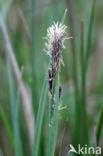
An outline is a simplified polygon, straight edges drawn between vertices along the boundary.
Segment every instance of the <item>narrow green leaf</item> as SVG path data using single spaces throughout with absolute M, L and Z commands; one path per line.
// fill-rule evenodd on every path
M 64 127 L 64 128 L 61 140 L 59 152 L 59 156 L 62 156 L 62 153 L 63 143 L 65 132 L 66 127 Z
M 99 143 L 101 134 L 103 123 L 103 106 L 102 106 L 100 114 L 98 121 L 96 133 L 96 140 L 98 146 Z
M 20 138 L 19 126 L 17 118 L 17 112 L 16 107 L 17 109 L 17 102 L 16 104 L 17 100 L 16 102 L 15 91 L 14 82 L 12 70 L 10 59 L 8 53 L 6 52 L 7 69 L 8 73 L 8 77 L 10 92 L 10 99 L 11 107 L 12 121 L 13 127 L 14 137 L 15 151 L 15 155 L 17 156 L 21 156 L 23 155 L 21 143 Z
M 68 15 L 70 23 L 71 31 L 70 37 L 71 36 L 74 38 L 71 40 L 72 56 L 72 60 L 73 76 L 73 80 L 75 92 L 74 91 L 75 95 L 74 93 L 75 105 L 75 120 L 74 139 L 73 139 L 75 143 L 76 146 L 74 147 L 78 148 L 76 147 L 79 142 L 80 144 L 80 129 L 81 125 L 80 120 L 81 116 L 80 118 L 80 105 L 79 90 L 79 86 L 78 71 L 78 62 L 77 57 L 78 59 L 77 55 L 78 51 L 77 48 L 78 50 L 77 43 L 77 36 L 76 32 L 77 34 L 76 30 L 77 22 L 76 24 L 77 20 L 77 14 L 75 14 L 76 10 L 76 1 L 74 0 L 67 0 Z
M 19 111 L 18 113 L 19 109 L 20 101 L 20 81 L 22 80 L 23 70 L 24 68 L 22 66 L 20 74 L 20 79 L 17 89 L 16 102 L 17 103 L 16 110 L 16 119 L 18 120 Z
M 86 43 L 85 56 L 82 56 L 82 60 L 81 58 L 83 64 L 82 67 L 83 65 L 82 72 L 82 88 L 83 86 L 82 90 L 83 88 L 82 93 L 82 100 L 83 106 L 82 111 L 83 109 L 82 118 L 86 119 L 85 120 L 84 127 L 85 132 L 86 136 L 85 134 L 84 139 L 85 141 L 83 142 L 88 144 L 89 143 L 88 136 L 88 123 L 87 119 L 86 106 L 85 94 L 86 90 L 85 92 L 86 84 L 86 76 L 88 64 L 89 59 L 90 55 L 91 47 L 92 38 L 93 24 L 94 19 L 95 7 L 95 0 L 93 0 L 92 5 L 90 17 L 89 23 L 87 36 L 86 41 Z M 81 46 L 81 50 L 82 54 L 80 55 L 83 55 L 83 51 L 84 49 L 82 44 Z
M 31 87 L 32 91 L 32 102 L 33 110 L 35 118 L 36 120 L 37 112 L 37 101 L 36 97 L 37 99 L 36 94 L 36 88 L 35 90 L 36 86 L 35 88 L 36 81 L 35 70 L 35 0 L 31 0 L 31 67 L 32 71 L 31 75 L 32 77 L 32 83 Z
M 86 44 L 85 58 L 84 62 L 85 60 L 84 64 L 85 62 L 85 68 L 84 71 L 85 69 L 85 73 L 88 65 L 88 62 L 90 54 L 91 46 L 92 38 L 93 24 L 94 19 L 95 7 L 95 2 L 96 4 L 95 0 L 93 0 L 92 7 L 91 11 L 89 24 L 88 29 L 87 39 Z
M 7 131 L 8 135 L 10 139 L 11 145 L 13 146 L 14 145 L 14 141 L 13 134 L 9 121 L 6 114 L 1 106 L 0 107 L 0 117 L 2 120 Z
M 80 59 L 81 63 L 81 101 L 80 108 L 82 111 L 80 112 L 81 120 L 81 124 L 82 122 L 81 127 L 81 138 L 80 138 L 82 143 L 84 144 L 88 144 L 88 133 L 87 118 L 86 103 L 86 93 L 85 82 L 84 67 L 84 23 L 82 20 L 81 25 L 81 47 L 80 54 L 81 58 L 80 56 L 81 60 Z M 85 136 L 84 134 L 85 132 Z
M 62 19 L 62 25 L 64 23 L 67 12 L 67 10 L 66 8 Z
M 37 115 L 36 124 L 35 131 L 34 142 L 32 156 L 38 156 L 39 150 L 40 138 L 42 130 L 42 126 L 43 122 L 44 113 L 46 101 L 46 97 L 48 89 L 48 83 L 47 79 L 46 79 L 43 85 L 42 91 L 41 95 L 40 102 Z

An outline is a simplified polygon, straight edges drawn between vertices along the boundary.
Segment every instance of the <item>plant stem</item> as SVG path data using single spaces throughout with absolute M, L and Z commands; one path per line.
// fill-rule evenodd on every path
M 59 152 L 59 156 L 62 156 L 63 143 L 66 130 L 68 124 L 68 120 L 67 120 L 64 125 L 62 136 L 60 144 Z
M 88 66 L 88 62 L 90 54 L 91 46 L 92 37 L 93 23 L 94 19 L 95 7 L 96 0 L 93 0 L 91 11 L 89 23 L 88 30 L 87 38 L 86 45 L 85 55 L 84 66 L 85 64 L 84 69 L 84 74 L 86 74 L 87 66 Z
M 102 129 L 103 121 L 103 105 L 102 107 L 99 118 L 96 131 L 96 139 L 97 145 L 99 145 L 100 137 Z
M 32 104 L 35 117 L 36 120 L 37 109 L 36 98 L 36 91 L 35 86 L 36 88 L 35 83 L 36 85 L 35 71 L 35 30 L 34 32 L 35 24 L 35 0 L 31 0 L 32 7 L 31 5 L 32 9 L 31 22 L 31 58 L 32 72 Z
M 8 79 L 9 83 L 10 95 L 11 111 L 12 119 L 13 128 L 14 136 L 15 152 L 15 155 L 18 156 L 23 156 L 22 146 L 21 141 L 20 133 L 19 124 L 17 117 L 18 116 L 17 111 L 17 102 L 15 96 L 15 91 L 14 82 L 12 70 L 10 59 L 8 54 L 6 51 L 7 70 L 8 70 Z
M 52 117 L 53 113 L 53 109 L 54 99 L 55 87 L 55 81 L 53 84 L 52 92 L 52 96 L 49 103 L 49 126 L 51 126 Z
M 83 138 L 82 142 L 83 144 L 87 144 L 88 142 L 88 134 L 87 123 L 87 119 L 86 104 L 86 96 L 85 83 L 85 79 L 84 75 L 85 77 L 84 72 L 84 24 L 82 20 L 81 25 L 81 51 L 80 49 L 81 53 L 80 55 L 81 57 L 81 110 L 82 110 L 81 114 L 81 118 L 82 128 L 81 126 L 82 132 L 82 138 Z M 85 136 L 84 134 L 85 132 Z
M 36 122 L 35 133 L 34 140 L 33 149 L 32 156 L 38 156 L 39 150 L 40 138 L 42 130 L 42 127 L 44 114 L 46 101 L 46 97 L 48 89 L 48 83 L 47 78 L 44 82 L 41 95 L 40 102 L 38 110 Z
M 54 106 L 54 108 L 53 112 L 51 125 L 49 131 L 49 156 L 54 156 L 55 154 L 55 150 L 57 137 L 58 125 L 58 119 L 59 111 L 58 113 L 59 99 L 59 83 L 60 85 L 59 78 L 59 72 L 58 74 L 58 78 L 57 87 L 56 94 L 57 92 L 56 96 L 56 100 L 54 104 L 53 102 Z
M 12 147 L 14 147 L 14 143 L 13 132 L 10 124 L 7 116 L 2 107 L 0 105 L 0 117 L 2 120 L 4 124 L 6 130 L 10 139 L 10 144 L 11 142 Z
M 77 70 L 78 72 L 77 65 L 77 60 L 76 51 L 77 53 L 76 49 L 76 45 L 75 30 L 75 26 L 76 24 L 74 18 L 74 11 L 75 1 L 73 0 L 67 0 L 67 8 L 69 13 L 68 16 L 70 21 L 71 29 L 71 35 L 69 35 L 73 37 L 73 39 L 71 41 L 72 45 L 72 49 L 73 63 L 73 78 L 75 90 L 75 136 L 74 141 L 75 139 L 75 145 L 77 146 L 78 143 L 80 143 L 80 129 L 81 125 L 80 120 L 81 116 L 80 118 L 80 110 L 81 112 L 80 108 L 79 97 L 79 93 L 78 78 L 78 74 Z
M 86 92 L 86 82 L 87 68 L 90 55 L 91 46 L 91 42 L 92 38 L 90 37 L 92 37 L 93 23 L 94 18 L 95 6 L 95 0 L 93 0 L 91 11 L 89 23 L 88 30 L 86 45 L 85 54 L 84 58 L 81 59 L 85 59 L 81 62 L 83 63 L 82 80 L 82 90 L 83 88 L 82 93 L 83 109 L 83 120 L 85 121 L 84 126 L 85 134 L 86 134 L 84 138 L 85 142 L 83 142 L 88 144 L 89 142 L 88 137 L 87 120 L 86 105 L 86 96 L 85 98 L 86 94 L 85 96 Z M 82 51 L 84 51 L 83 45 L 81 45 L 81 51 L 83 53 Z M 83 38 L 80 39 L 83 40 Z M 83 44 L 82 42 L 81 44 Z
M 30 98 L 28 95 L 28 92 L 26 87 L 23 81 L 21 81 L 20 86 L 20 97 L 21 95 L 22 104 L 24 112 L 26 122 L 27 126 L 28 133 L 29 135 L 30 147 L 32 148 L 33 139 L 34 133 L 34 119 L 32 111 L 31 103 Z M 7 50 L 8 54 L 10 58 L 10 60 L 12 67 L 13 73 L 17 84 L 17 86 L 20 81 L 20 72 L 19 68 L 15 55 L 15 53 L 12 46 L 9 35 L 8 36 L 8 32 L 5 21 L 4 20 L 1 15 L 0 13 L 0 25 L 3 35 L 5 42 L 5 46 Z

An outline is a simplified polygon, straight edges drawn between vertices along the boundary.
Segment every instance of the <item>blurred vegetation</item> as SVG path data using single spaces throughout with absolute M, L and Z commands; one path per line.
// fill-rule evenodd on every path
M 85 88 L 86 92 L 85 95 L 88 125 L 88 132 L 89 144 L 92 146 L 96 146 L 96 128 L 98 124 L 98 119 L 102 124 L 103 119 L 103 115 L 101 115 L 102 120 L 99 120 L 100 112 L 102 112 L 103 106 L 103 61 L 103 9 L 103 0 L 98 0 L 95 5 L 95 13 L 93 22 L 92 33 L 89 43 L 91 43 L 91 47 L 92 48 L 88 49 L 89 54 L 89 58 L 87 64 Z M 0 0 L 0 13 L 2 17 L 5 21 L 6 25 L 19 67 L 20 71 L 23 66 L 24 68 L 22 78 L 29 91 L 32 85 L 32 81 L 31 50 L 31 1 L 27 0 L 13 0 L 15 1 L 7 0 Z M 54 21 L 61 21 L 65 10 L 68 6 L 70 0 L 36 0 L 34 14 L 35 18 L 34 35 L 34 46 L 35 50 L 34 56 L 35 80 L 34 85 L 35 89 L 34 102 L 37 106 L 37 110 L 38 109 L 43 82 L 47 74 L 48 68 L 49 57 L 43 52 L 45 40 L 42 38 L 46 36 L 47 29 Z M 73 49 L 71 40 L 67 40 L 65 44 L 66 44 L 66 48 L 63 52 L 63 60 L 65 64 L 65 67 L 62 66 L 60 72 L 60 77 L 63 90 L 62 95 L 62 105 L 67 107 L 60 112 L 60 116 L 58 133 L 56 151 L 56 155 L 60 154 L 59 153 L 60 146 L 63 141 L 62 150 L 62 155 L 65 156 L 67 155 L 70 143 L 74 145 L 75 139 L 75 108 L 78 108 L 75 104 L 75 93 L 74 72 Z M 6 47 L 4 38 L 0 26 L 0 148 L 4 156 L 15 156 L 14 143 L 15 136 L 13 133 L 13 128 L 11 108 L 10 91 L 8 77 L 6 57 Z M 77 74 L 76 76 L 78 80 L 78 97 L 80 100 L 82 84 L 81 83 L 81 49 L 81 20 L 84 24 L 84 50 L 85 52 L 87 41 L 88 29 L 92 6 L 93 0 L 71 0 L 73 3 L 73 8 L 72 12 L 74 19 L 74 30 L 76 45 L 75 43 L 76 53 L 76 57 L 77 65 L 76 63 Z M 20 99 L 18 114 L 18 119 L 19 123 L 15 126 L 19 126 L 21 142 L 22 146 L 22 150 L 25 156 L 30 156 L 31 152 L 29 139 L 22 103 Z M 39 156 L 48 156 L 48 125 L 49 99 L 47 99 L 44 116 L 42 131 L 42 135 L 39 150 Z M 71 13 L 67 12 L 66 18 L 64 23 L 68 26 L 67 36 L 71 36 L 71 29 L 70 14 Z M 98 144 L 103 148 L 103 127 L 101 126 L 102 131 L 100 136 L 97 136 L 101 139 Z M 18 88 L 16 84 L 15 77 L 14 80 L 14 87 L 16 91 L 16 97 Z M 84 113 L 83 107 L 81 103 L 80 112 L 80 113 Z M 80 134 L 81 139 L 85 134 L 83 130 Z M 84 123 L 85 117 L 83 120 L 78 123 L 81 125 Z M 65 132 L 64 130 L 64 126 L 66 122 Z M 62 141 L 63 130 L 64 136 Z M 21 11 L 23 16 L 21 18 Z M 14 101 L 15 105 L 18 103 Z M 26 25 L 27 29 L 24 29 Z M 31 97 L 32 95 L 31 91 L 30 93 Z M 24 19 L 26 23 L 23 22 Z

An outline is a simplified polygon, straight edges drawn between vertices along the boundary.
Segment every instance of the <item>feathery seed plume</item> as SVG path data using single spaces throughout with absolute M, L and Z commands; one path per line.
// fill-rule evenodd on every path
M 49 90 L 51 93 L 52 95 L 52 87 L 54 79 L 57 73 L 58 69 L 60 65 L 61 62 L 63 65 L 62 54 L 62 49 L 64 49 L 65 48 L 64 43 L 65 40 L 70 38 L 72 37 L 66 37 L 66 32 L 67 26 L 61 23 L 57 22 L 53 22 L 53 25 L 47 29 L 47 34 L 45 38 L 48 41 L 45 44 L 45 48 L 44 50 L 47 54 L 48 55 L 50 56 L 51 62 L 50 67 L 48 71 L 48 78 L 49 86 Z

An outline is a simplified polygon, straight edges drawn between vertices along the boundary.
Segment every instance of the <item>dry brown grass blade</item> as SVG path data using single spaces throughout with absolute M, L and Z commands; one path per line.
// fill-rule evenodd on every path
M 16 58 L 14 54 L 14 53 L 10 40 L 6 27 L 4 20 L 3 21 L 1 14 L 0 16 L 0 26 L 4 37 L 5 43 L 7 50 L 8 53 L 10 57 L 12 67 L 13 71 L 16 81 L 17 85 L 20 84 L 20 93 L 22 101 L 24 113 L 27 126 L 29 136 L 30 146 L 32 148 L 34 136 L 34 117 L 33 115 L 31 102 L 27 89 L 25 86 L 24 82 L 21 79 L 20 72 L 17 61 L 16 62 Z

